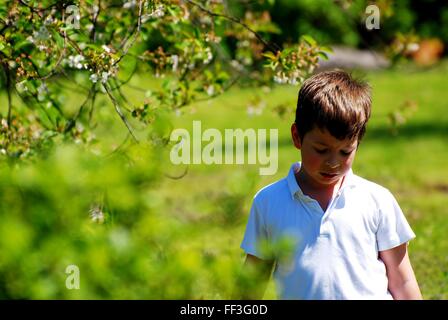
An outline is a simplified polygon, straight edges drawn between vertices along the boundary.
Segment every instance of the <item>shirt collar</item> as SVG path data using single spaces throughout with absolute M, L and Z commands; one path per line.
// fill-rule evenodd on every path
M 300 188 L 296 180 L 295 176 L 295 172 L 298 172 L 300 168 L 301 162 L 297 162 L 292 164 L 287 177 L 287 181 L 289 189 L 292 199 L 293 199 L 298 195 L 303 195 L 303 193 Z
M 296 162 L 291 165 L 287 178 L 286 177 L 290 193 L 292 198 L 304 196 L 304 195 L 297 182 L 294 174 L 300 170 L 301 163 L 300 162 Z M 350 167 L 350 169 L 345 176 L 342 187 L 341 186 L 340 191 L 348 187 L 352 187 L 355 186 L 355 181 L 353 171 Z

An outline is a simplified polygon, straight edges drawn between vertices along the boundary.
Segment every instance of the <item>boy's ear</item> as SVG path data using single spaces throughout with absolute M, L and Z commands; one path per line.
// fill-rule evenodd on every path
M 291 134 L 293 142 L 295 147 L 300 150 L 301 148 L 301 140 L 298 131 L 296 123 L 293 123 L 291 127 Z

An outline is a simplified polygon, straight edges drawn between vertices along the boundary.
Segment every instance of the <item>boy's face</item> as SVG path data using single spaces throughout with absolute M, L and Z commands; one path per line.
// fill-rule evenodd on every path
M 301 150 L 302 162 L 301 169 L 305 175 L 307 180 L 312 186 L 317 188 L 322 187 L 329 187 L 333 186 L 348 172 L 352 165 L 356 152 L 358 144 L 358 139 L 350 140 L 348 139 L 340 140 L 331 135 L 326 129 L 322 130 L 317 127 L 306 133 L 302 140 L 299 136 L 295 122 L 291 128 L 292 138 L 296 147 Z

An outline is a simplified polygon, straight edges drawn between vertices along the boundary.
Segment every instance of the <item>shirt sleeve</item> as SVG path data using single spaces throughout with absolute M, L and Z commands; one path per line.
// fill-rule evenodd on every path
M 262 213 L 259 209 L 255 198 L 252 204 L 249 217 L 241 247 L 246 253 L 257 257 L 261 259 L 267 259 L 267 258 L 263 251 L 263 245 L 267 244 L 268 234 L 264 219 Z
M 393 195 L 388 190 L 379 204 L 379 223 L 377 233 L 377 240 L 378 250 L 382 251 L 390 249 L 412 240 L 415 236 L 400 207 Z

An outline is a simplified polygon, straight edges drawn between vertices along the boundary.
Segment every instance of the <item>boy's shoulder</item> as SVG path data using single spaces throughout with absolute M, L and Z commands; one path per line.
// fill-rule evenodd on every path
M 254 197 L 254 201 L 264 201 L 275 198 L 283 197 L 288 194 L 289 190 L 288 188 L 287 177 L 278 180 L 265 186 L 258 190 Z
M 374 200 L 378 201 L 389 198 L 393 196 L 389 189 L 377 183 L 360 176 L 352 174 L 350 184 L 359 192 L 365 193 L 371 196 Z
M 379 206 L 383 201 L 388 202 L 394 198 L 389 189 L 377 183 L 357 175 L 350 171 L 350 178 L 347 183 L 357 197 L 358 196 L 363 195 L 362 199 L 366 197 L 373 199 Z M 264 204 L 275 202 L 279 204 L 293 198 L 292 195 L 296 186 L 290 186 L 294 183 L 288 180 L 288 176 L 280 179 L 263 187 L 257 191 L 253 199 L 255 203 Z

